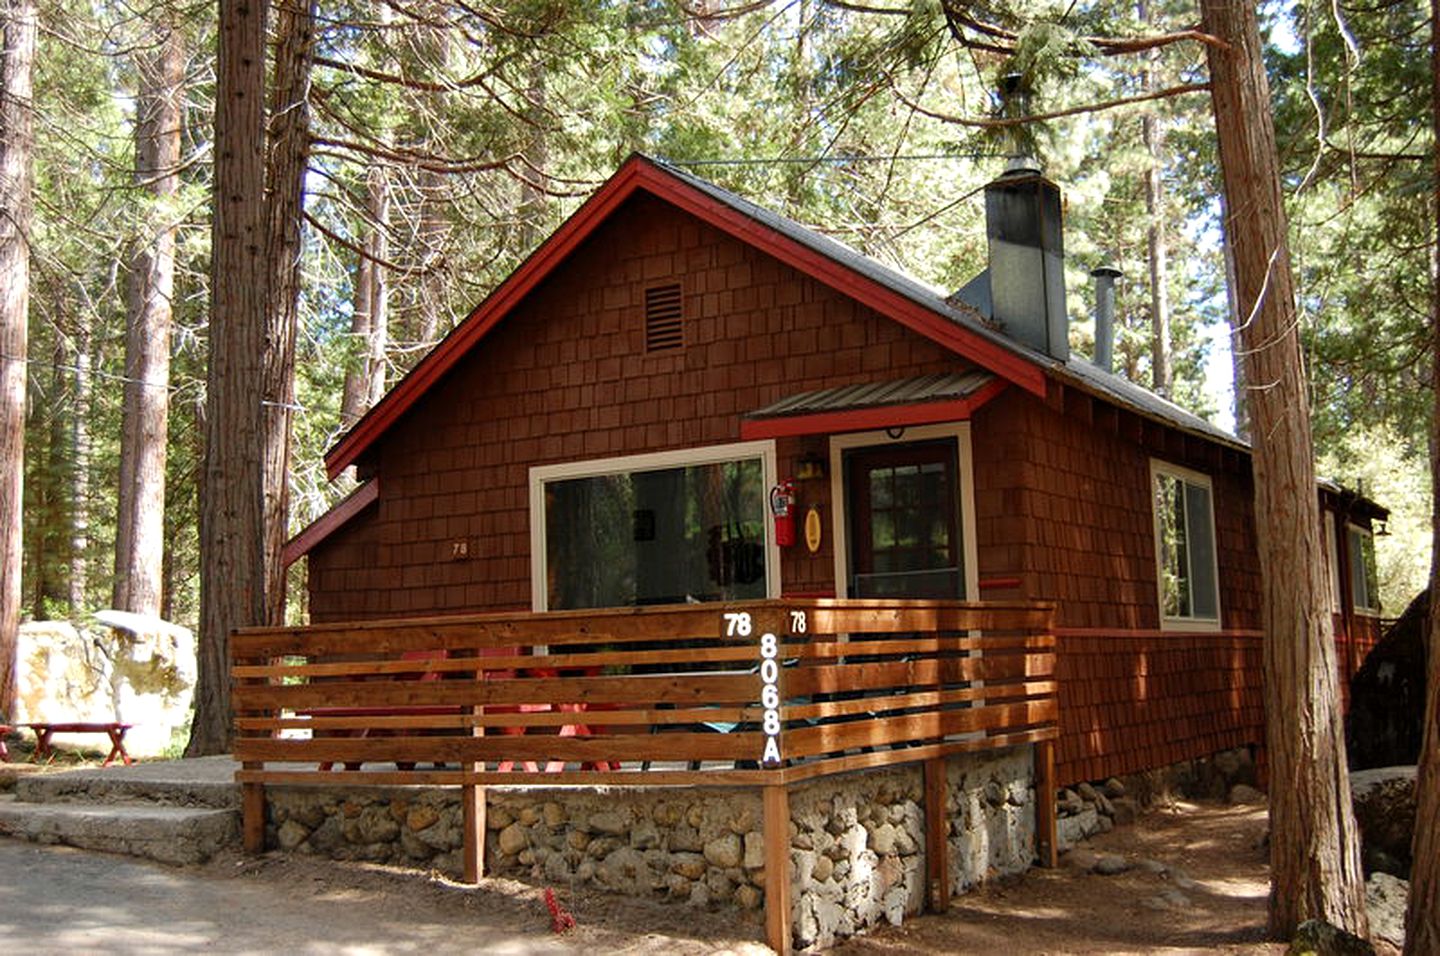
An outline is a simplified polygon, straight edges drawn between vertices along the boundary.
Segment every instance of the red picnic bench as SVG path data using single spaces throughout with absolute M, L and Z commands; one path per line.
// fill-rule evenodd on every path
M 13 731 L 12 727 L 8 725 L 0 724 L 0 761 L 9 762 L 9 753 L 6 741 L 6 737 Z
M 133 724 L 117 722 L 31 722 L 23 725 L 35 732 L 37 741 L 32 761 L 45 759 L 47 763 L 53 760 L 52 736 L 56 733 L 76 734 L 103 733 L 110 737 L 111 749 L 102 765 L 109 767 L 118 756 L 126 766 L 134 763 L 124 746 L 123 739 Z

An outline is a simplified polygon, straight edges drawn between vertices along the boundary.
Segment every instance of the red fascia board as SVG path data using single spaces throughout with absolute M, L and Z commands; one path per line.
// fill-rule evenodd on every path
M 374 407 L 326 455 L 327 474 L 332 480 L 351 464 L 449 370 L 590 234 L 606 217 L 635 191 L 637 175 L 645 161 L 637 157 L 626 164 L 491 294 Z
M 1010 383 L 996 379 L 965 398 L 951 400 L 844 410 L 741 421 L 741 440 L 756 440 L 863 431 L 968 420 L 974 411 L 1004 390 Z
M 287 568 L 301 558 L 377 500 L 379 495 L 379 479 L 375 478 L 361 486 L 286 543 L 282 552 L 282 565 Z
M 966 357 L 1039 396 L 1045 395 L 1046 376 L 1036 364 L 777 232 L 667 173 L 643 157 L 633 157 L 483 302 L 326 455 L 327 473 L 332 480 L 351 464 L 611 214 L 622 203 L 641 188 L 890 317 L 940 345 Z

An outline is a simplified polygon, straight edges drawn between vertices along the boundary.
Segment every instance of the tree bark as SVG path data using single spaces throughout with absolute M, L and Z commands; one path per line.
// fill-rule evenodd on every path
M 353 426 L 379 399 L 384 391 L 386 350 L 388 339 L 388 284 L 382 263 L 388 256 L 387 226 L 389 202 L 388 172 L 379 164 L 370 166 L 367 175 L 367 210 L 368 228 L 357 263 L 351 334 L 361 350 L 356 363 L 346 374 L 341 407 L 341 424 L 346 428 Z
M 86 605 L 89 577 L 90 511 L 90 464 L 92 447 L 90 428 L 92 385 L 92 350 L 94 343 L 88 317 L 81 316 L 74 337 L 75 349 L 72 385 L 74 414 L 70 423 L 69 443 L 71 452 L 70 488 L 68 604 L 72 617 L 77 617 Z
M 1165 231 L 1166 215 L 1163 176 L 1164 126 L 1155 109 L 1147 109 L 1142 116 L 1142 137 L 1149 161 L 1144 177 L 1148 225 L 1147 242 L 1152 328 L 1152 378 L 1154 391 L 1167 398 L 1171 395 L 1173 375 L 1170 341 L 1171 337 L 1168 291 L 1168 244 Z M 1161 53 L 1157 49 L 1141 54 L 1144 61 L 1141 75 L 1143 92 L 1152 93 L 1157 89 L 1156 71 Z M 1137 10 L 1140 21 L 1154 26 L 1145 2 L 1140 2 Z
M 1301 921 L 1315 917 L 1362 937 L 1368 934 L 1358 836 L 1351 806 L 1328 593 L 1325 579 L 1307 390 L 1300 346 L 1269 95 L 1254 6 L 1237 0 L 1201 0 L 1202 29 L 1225 45 L 1207 45 L 1213 104 L 1228 212 L 1225 228 L 1233 243 L 1240 308 L 1250 318 L 1242 333 L 1251 398 L 1255 500 L 1263 605 L 1267 745 L 1270 769 L 1271 875 L 1269 929 L 1276 938 L 1289 938 Z
M 1225 276 L 1227 319 L 1230 329 L 1230 346 L 1232 370 L 1232 396 L 1235 434 L 1248 441 L 1250 437 L 1250 429 L 1244 357 L 1240 336 L 1245 319 L 1239 314 L 1237 298 L 1234 257 L 1229 239 L 1222 228 L 1221 247 Z M 1221 199 L 1221 217 L 1225 219 L 1227 206 L 1222 194 Z
M 0 65 L 0 715 L 11 715 L 15 701 L 15 671 L 20 608 L 22 599 L 24 426 L 25 419 L 30 271 L 29 243 L 33 210 L 33 71 L 37 33 L 37 16 L 35 0 L 0 0 L 0 27 L 3 31 L 3 61 Z
M 1406 922 L 1405 954 L 1416 956 L 1440 952 L 1440 635 L 1440 617 L 1434 596 L 1440 593 L 1440 0 L 1431 0 L 1432 78 L 1431 118 L 1433 134 L 1434 269 L 1432 276 L 1431 327 L 1433 356 L 1432 377 L 1434 407 L 1431 431 L 1432 507 L 1432 565 L 1430 582 L 1431 606 L 1428 628 L 1425 717 L 1417 778 L 1417 817 L 1412 842 L 1412 870 Z
M 286 588 L 282 551 L 288 535 L 289 469 L 295 390 L 294 369 L 297 326 L 305 172 L 309 153 L 309 85 L 314 53 L 314 0 L 287 0 L 277 7 L 277 38 L 266 176 L 268 191 L 268 254 L 273 272 L 269 280 L 263 392 L 265 398 L 264 461 L 264 552 L 266 592 L 266 620 L 273 625 L 283 624 Z
M 135 59 L 139 83 L 136 110 L 134 180 L 149 204 L 140 235 L 136 239 L 129 269 L 124 398 L 114 577 L 112 600 L 114 608 L 144 614 L 159 615 L 164 585 L 166 454 L 168 433 L 170 360 L 177 223 L 171 201 L 179 189 L 184 53 L 181 32 L 166 25 L 151 29 Z
M 267 268 L 264 105 L 267 1 L 263 0 L 220 0 L 215 131 L 214 214 L 212 229 L 212 291 L 201 515 L 201 624 L 196 710 L 187 757 L 226 752 L 230 737 L 229 635 L 233 629 L 266 621 L 263 509 L 264 416 L 262 406 L 262 362 L 266 347 Z

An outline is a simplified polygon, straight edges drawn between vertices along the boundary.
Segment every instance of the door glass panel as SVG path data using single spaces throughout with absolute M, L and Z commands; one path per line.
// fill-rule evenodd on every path
M 963 567 L 960 559 L 956 446 L 953 440 L 858 450 L 846 457 L 851 523 L 851 595 L 859 597 L 957 598 L 963 595 Z

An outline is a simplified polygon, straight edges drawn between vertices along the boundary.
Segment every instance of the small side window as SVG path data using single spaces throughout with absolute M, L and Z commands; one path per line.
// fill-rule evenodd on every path
M 1171 625 L 1220 624 L 1216 541 L 1214 527 L 1212 486 L 1208 477 L 1160 462 L 1152 462 L 1152 483 L 1160 606 L 1162 623 Z
M 1335 517 L 1331 512 L 1322 511 L 1322 519 L 1324 530 L 1332 612 L 1337 614 L 1343 611 L 1341 579 L 1341 569 L 1337 541 Z
M 1351 588 L 1354 601 L 1354 609 L 1357 613 L 1378 616 L 1381 612 L 1373 534 L 1367 529 L 1350 524 L 1347 528 Z

